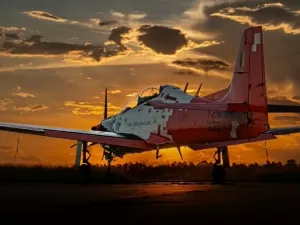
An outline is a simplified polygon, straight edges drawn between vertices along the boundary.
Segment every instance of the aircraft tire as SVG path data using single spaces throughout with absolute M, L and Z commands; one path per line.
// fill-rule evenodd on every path
M 222 165 L 215 165 L 213 169 L 213 183 L 216 184 L 223 184 L 225 183 L 226 175 L 226 171 L 224 166 Z

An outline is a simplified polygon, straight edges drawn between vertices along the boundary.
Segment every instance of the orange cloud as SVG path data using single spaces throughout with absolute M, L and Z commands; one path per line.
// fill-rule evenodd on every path
M 8 110 L 7 105 L 14 103 L 15 102 L 7 98 L 6 98 L 2 100 L 0 100 L 0 112 L 3 112 Z
M 87 102 L 69 101 L 65 101 L 64 105 L 68 107 L 72 107 L 72 113 L 75 115 L 100 115 L 103 113 L 104 109 L 104 103 L 102 102 Z M 114 114 L 118 112 L 122 108 L 113 105 L 110 103 L 108 103 L 108 111 L 110 114 Z
M 35 105 L 31 105 L 22 107 L 24 106 L 15 106 L 12 108 L 16 111 L 18 111 L 22 113 L 23 112 L 34 112 L 47 109 L 50 107 L 47 106 L 42 104 L 39 104 Z

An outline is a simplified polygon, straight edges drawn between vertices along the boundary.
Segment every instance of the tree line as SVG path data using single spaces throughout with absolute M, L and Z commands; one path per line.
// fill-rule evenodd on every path
M 117 182 L 145 182 L 172 181 L 176 182 L 185 181 L 191 181 L 200 182 L 211 181 L 213 163 L 205 161 L 198 163 L 175 162 L 171 164 L 159 165 L 156 166 L 143 163 L 129 163 L 113 165 L 112 168 L 112 179 Z M 290 159 L 286 163 L 276 162 L 268 162 L 262 165 L 255 163 L 249 165 L 233 163 L 227 170 L 227 181 L 251 181 L 274 182 L 300 182 L 300 164 L 297 164 L 296 160 Z M 73 182 L 77 182 L 80 177 L 78 172 L 78 168 L 63 166 L 47 166 L 39 165 L 31 166 L 19 165 L 15 166 L 9 165 L 0 165 L 0 182 Z M 92 180 L 96 182 L 104 182 L 107 177 L 107 166 L 104 164 L 97 164 L 92 166 Z

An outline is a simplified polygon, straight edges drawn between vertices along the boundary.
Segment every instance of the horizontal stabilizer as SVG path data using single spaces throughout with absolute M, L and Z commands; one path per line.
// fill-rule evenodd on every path
M 188 146 L 190 148 L 195 151 L 207 149 L 212 148 L 217 148 L 221 147 L 234 145 L 245 144 L 253 142 L 270 140 L 275 139 L 277 138 L 272 134 L 270 133 L 265 133 L 267 134 L 263 134 L 258 137 L 249 139 L 234 140 L 222 142 L 207 143 L 200 144 L 196 144 Z
M 278 105 L 268 104 L 268 112 L 271 113 L 300 113 L 300 105 Z

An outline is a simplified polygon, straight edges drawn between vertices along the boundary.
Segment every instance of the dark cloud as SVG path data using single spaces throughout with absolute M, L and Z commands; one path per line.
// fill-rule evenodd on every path
M 81 57 L 90 57 L 96 61 L 100 61 L 102 57 L 110 57 L 114 56 L 118 54 L 120 49 L 107 51 L 104 47 L 100 46 L 96 46 L 89 44 L 88 45 L 72 44 L 61 42 L 48 42 L 42 41 L 42 35 L 33 35 L 27 39 L 18 43 L 9 41 L 8 40 L 3 43 L 1 51 L 7 53 L 14 55 L 42 55 L 47 56 L 66 55 L 73 51 L 80 51 Z
M 85 45 L 71 44 L 59 42 L 42 42 L 41 40 L 41 36 L 34 36 L 30 38 L 29 39 L 19 43 L 8 42 L 8 41 L 4 42 L 2 46 L 2 50 L 8 52 L 12 54 L 30 54 L 53 55 L 67 54 L 70 51 L 81 51 L 88 52 L 99 48 L 100 47 L 89 45 Z
M 222 61 L 216 60 L 209 60 L 199 59 L 195 59 L 187 58 L 189 59 L 182 60 L 178 60 L 171 62 L 175 65 L 176 65 L 188 68 L 197 69 L 202 69 L 206 72 L 210 71 L 211 70 L 225 71 L 230 69 L 230 65 Z
M 230 7 L 222 9 L 215 13 L 209 14 L 212 16 L 217 16 L 222 18 L 229 19 L 242 24 L 247 24 L 251 26 L 257 25 L 261 25 L 267 30 L 277 30 L 282 29 L 285 33 L 294 34 L 300 34 L 300 15 L 299 11 L 290 9 L 286 7 L 280 3 L 271 3 L 269 4 L 263 4 L 250 7 L 246 4 L 242 7 Z
M 16 34 L 12 33 L 7 33 L 3 36 L 7 39 L 18 40 L 19 38 L 20 37 Z
M 39 35 L 33 35 L 29 37 L 26 41 L 26 42 L 39 43 L 41 42 L 43 36 Z
M 99 22 L 99 26 L 108 26 L 118 24 L 118 22 L 114 20 L 108 20 L 110 21 L 105 21 Z
M 173 74 L 182 76 L 186 75 L 190 75 L 195 76 L 196 74 L 194 72 L 190 71 L 177 71 L 173 72 Z
M 46 12 L 30 12 L 34 15 L 35 15 L 47 18 L 56 20 L 60 20 L 61 18 L 58 17 Z
M 63 22 L 66 20 L 64 19 L 59 17 L 51 14 L 51 13 L 43 11 L 27 11 L 29 12 L 24 12 L 27 14 L 32 17 L 40 19 L 50 20 L 59 22 Z
M 292 98 L 293 100 L 300 101 L 300 96 L 293 96 Z
M 110 36 L 109 35 L 108 40 L 112 41 L 117 45 L 123 48 L 125 48 L 125 47 L 122 43 L 122 42 L 123 37 L 121 36 L 130 32 L 131 28 L 125 27 L 126 26 L 122 26 L 120 27 L 119 27 L 112 29 Z
M 224 44 L 211 46 L 210 48 L 203 48 L 195 51 L 197 52 L 217 56 L 225 60 L 232 65 L 236 64 L 236 59 L 238 54 L 241 37 L 244 30 L 249 27 L 249 24 L 245 22 L 243 24 L 232 19 L 225 18 L 218 16 L 210 16 L 211 14 L 218 13 L 227 14 L 229 8 L 235 9 L 244 7 L 244 11 L 240 10 L 230 11 L 233 15 L 238 16 L 240 12 L 246 17 L 245 13 L 253 14 L 258 13 L 254 10 L 260 6 L 261 7 L 266 3 L 274 3 L 274 1 L 267 1 L 257 0 L 251 1 L 233 2 L 205 8 L 206 21 L 196 19 L 192 21 L 192 28 L 195 32 L 198 31 L 216 35 L 213 37 L 223 41 L 224 41 Z M 265 64 L 267 83 L 270 87 L 273 84 L 294 84 L 294 90 L 295 95 L 300 95 L 299 87 L 300 85 L 300 61 L 298 60 L 300 56 L 300 50 L 295 46 L 298 46 L 300 39 L 300 35 L 293 35 L 284 33 L 281 27 L 276 30 L 272 30 L 272 31 L 264 29 L 264 46 Z M 299 1 L 293 1 L 289 0 L 283 2 L 285 6 L 289 8 L 289 12 L 294 12 L 300 10 L 300 6 Z M 267 13 L 268 20 L 275 23 L 277 21 L 276 17 L 280 18 L 281 14 L 271 16 Z M 298 24 L 299 15 L 291 24 Z M 272 11 L 275 7 L 271 5 L 267 5 Z M 283 16 L 287 22 L 289 16 Z M 295 25 L 292 30 L 296 32 Z M 236 17 L 236 20 L 241 19 L 241 17 Z M 246 11 L 247 9 L 253 10 L 255 11 Z M 252 15 L 248 17 L 252 20 Z M 273 25 L 274 29 L 278 27 Z M 278 6 L 277 6 L 277 8 L 283 8 Z M 273 28 L 269 26 L 268 29 Z
M 177 50 L 181 49 L 182 47 L 187 46 L 188 42 L 188 41 L 185 36 L 179 29 L 175 29 L 163 26 L 158 26 L 144 25 L 139 28 L 139 31 L 143 33 L 142 35 L 138 36 L 138 40 L 144 44 L 146 46 L 150 48 L 154 51 L 158 53 L 169 54 L 175 54 Z

